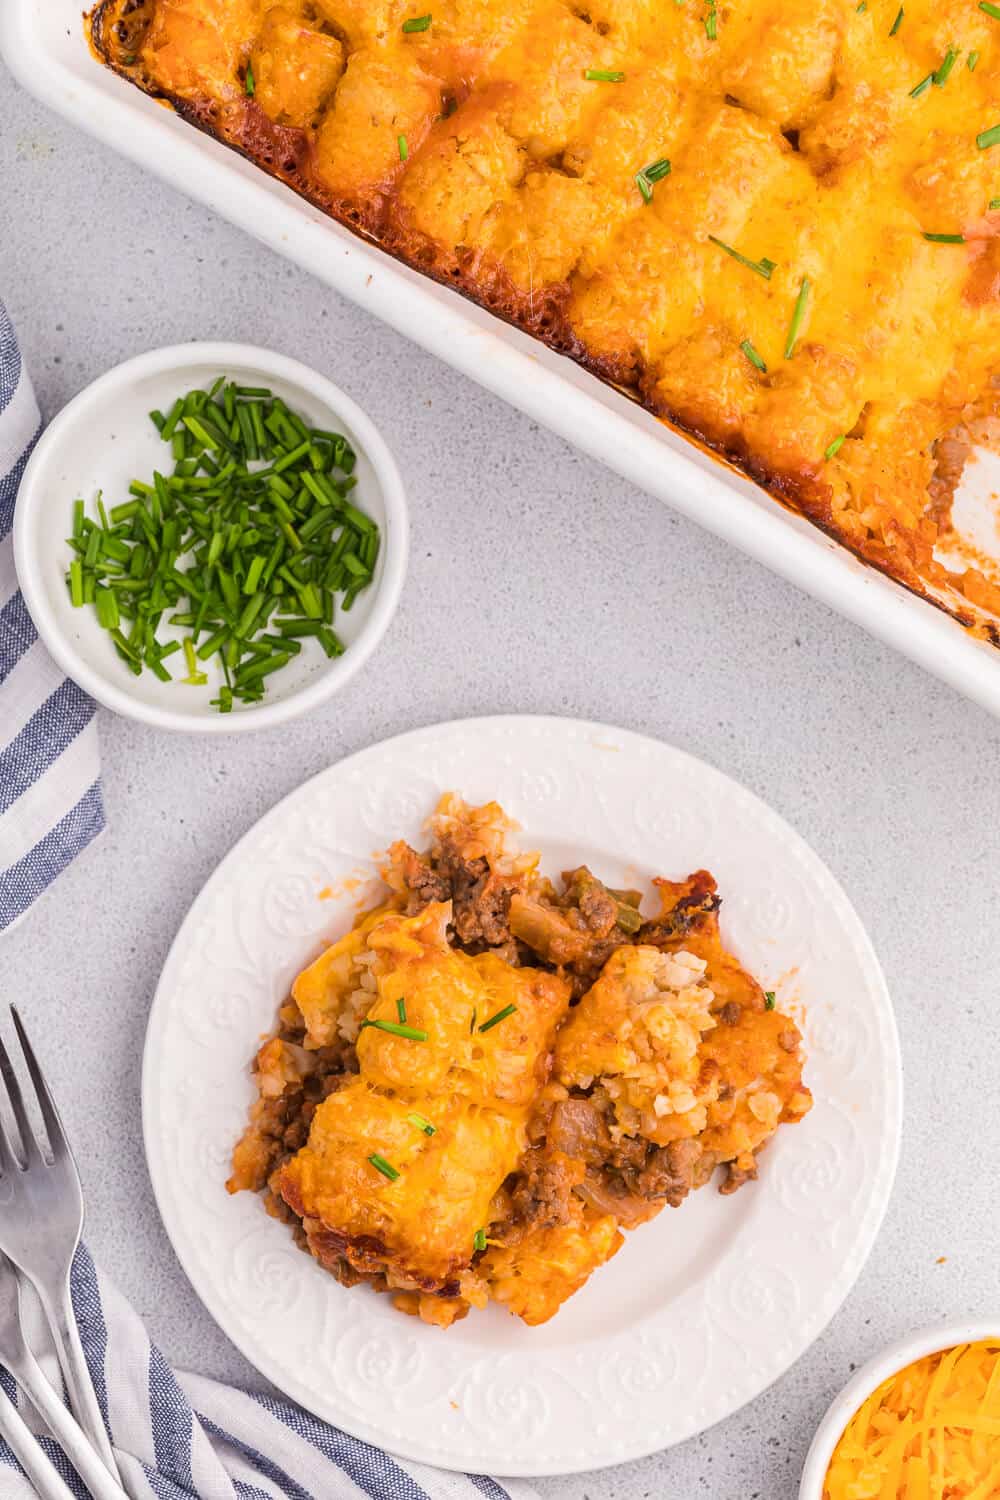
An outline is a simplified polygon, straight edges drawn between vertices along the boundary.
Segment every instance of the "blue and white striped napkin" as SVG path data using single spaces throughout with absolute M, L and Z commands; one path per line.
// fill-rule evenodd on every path
M 84 1246 L 79 1248 L 73 1270 L 73 1302 L 85 1352 L 123 1483 L 134 1500 L 385 1500 L 539 1500 L 535 1491 L 524 1482 L 445 1472 L 397 1459 L 324 1423 L 284 1400 L 243 1392 L 196 1375 L 172 1371 L 122 1294 L 98 1272 Z M 32 1500 L 35 1493 L 0 1440 L 0 1490 L 5 1500 Z M 87 1494 L 51 1437 L 39 1438 L 74 1493 L 85 1500 Z M 17 1391 L 5 1371 L 0 1370 L 0 1386 L 13 1401 Z M 23 1402 L 20 1413 L 31 1426 L 31 1409 Z M 4 1463 L 17 1473 L 1 1471 Z
M 82 1246 L 73 1269 L 73 1298 L 85 1352 L 125 1486 L 136 1500 L 379 1500 L 538 1500 L 523 1483 L 447 1473 L 398 1460 L 333 1428 L 285 1401 L 232 1389 L 196 1375 L 173 1372 L 122 1295 L 98 1273 Z M 94 704 L 58 670 L 41 645 L 16 583 L 11 534 L 17 488 L 42 424 L 9 318 L 0 302 L 0 931 L 12 924 L 104 826 Z M 0 1439 L 0 1492 L 5 1500 L 32 1500 L 34 1492 L 8 1447 Z M 88 1494 L 53 1440 L 42 1432 L 38 1439 L 79 1500 Z M 5 1370 L 0 1367 L 0 1387 L 31 1427 L 36 1419 Z
M 104 825 L 94 704 L 75 683 L 65 678 L 43 648 L 17 586 L 13 560 L 12 531 L 16 494 L 27 460 L 41 429 L 40 415 L 9 317 L 0 301 L 0 932 L 13 924 Z

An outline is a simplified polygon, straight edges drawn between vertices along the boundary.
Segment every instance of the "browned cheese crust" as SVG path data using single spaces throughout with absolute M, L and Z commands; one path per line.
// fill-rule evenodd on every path
M 458 290 L 581 364 L 733 464 L 876 566 L 995 641 L 1000 582 L 991 560 L 960 550 L 950 520 L 951 495 L 977 424 L 995 417 L 1000 356 L 1000 259 L 997 154 L 976 141 L 1000 120 L 1000 43 L 996 22 L 966 0 L 916 0 L 896 34 L 887 6 L 843 0 L 763 0 L 678 6 L 674 0 L 428 0 L 430 24 L 404 31 L 425 0 L 102 0 L 89 17 L 93 48 L 108 65 L 395 257 Z M 957 51 L 945 83 L 911 92 L 952 50 Z M 803 316 L 788 357 L 792 313 L 805 281 Z M 668 160 L 670 173 L 638 181 L 642 168 Z M 765 277 L 724 251 L 724 244 L 771 273 Z M 926 235 L 962 235 L 960 245 L 928 239 Z
M 799 1121 L 810 1109 L 798 1029 L 721 942 L 715 881 L 703 870 L 678 883 L 659 880 L 660 911 L 644 918 L 638 891 L 610 889 L 584 866 L 564 874 L 559 890 L 510 841 L 512 826 L 495 802 L 475 809 L 448 795 L 432 820 L 433 841 L 422 854 L 403 842 L 392 845 L 384 871 L 388 898 L 302 971 L 254 1068 L 259 1095 L 234 1156 L 230 1190 L 264 1191 L 270 1211 L 290 1221 L 303 1247 L 346 1286 L 365 1281 L 426 1321 L 446 1326 L 492 1298 L 530 1324 L 543 1322 L 622 1246 L 624 1232 L 679 1204 L 721 1166 L 720 1192 L 729 1193 L 757 1175 L 757 1155 L 781 1125 Z

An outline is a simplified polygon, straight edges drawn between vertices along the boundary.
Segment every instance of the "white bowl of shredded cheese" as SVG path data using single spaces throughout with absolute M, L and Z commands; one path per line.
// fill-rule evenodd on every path
M 955 1500 L 991 1500 L 1000 1493 L 1000 1321 L 999 1317 L 925 1327 L 896 1342 L 860 1368 L 830 1406 L 817 1431 L 806 1458 L 799 1490 L 800 1500 L 928 1500 L 944 1493 Z

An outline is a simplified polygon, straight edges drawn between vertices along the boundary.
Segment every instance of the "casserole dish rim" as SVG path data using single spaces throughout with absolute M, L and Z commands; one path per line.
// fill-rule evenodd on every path
M 25 90 L 107 145 L 202 203 L 580 449 L 853 621 L 995 715 L 1000 716 L 1000 657 L 993 645 L 970 634 L 944 611 L 853 555 L 847 548 L 688 437 L 644 411 L 634 401 L 462 295 L 414 270 L 342 225 L 235 151 L 195 128 L 98 61 L 87 44 L 80 10 L 74 0 L 54 0 L 45 8 L 25 0 L 6 0 L 0 12 L 0 54 Z

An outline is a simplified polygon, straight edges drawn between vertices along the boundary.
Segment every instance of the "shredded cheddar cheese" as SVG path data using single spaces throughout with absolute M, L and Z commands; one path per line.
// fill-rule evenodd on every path
M 996 1500 L 1000 1495 L 1000 1338 L 956 1347 L 924 1357 L 890 1377 L 866 1401 L 849 1422 L 835 1450 L 824 1482 L 823 1500 Z

